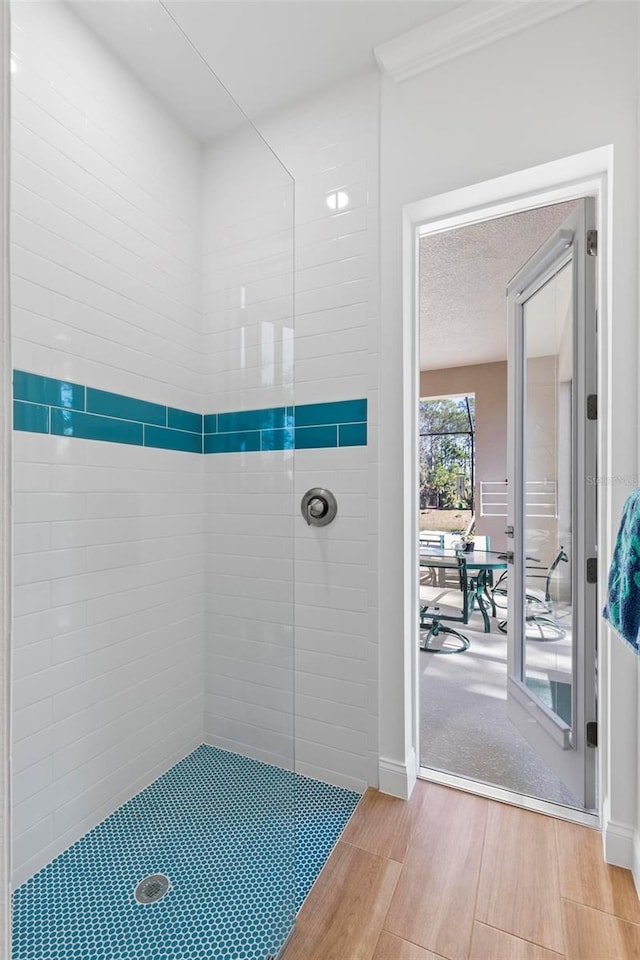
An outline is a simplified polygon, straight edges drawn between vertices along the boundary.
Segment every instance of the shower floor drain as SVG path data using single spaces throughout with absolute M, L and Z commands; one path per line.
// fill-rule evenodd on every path
M 165 875 L 159 874 L 156 874 L 145 877 L 137 886 L 134 894 L 137 902 L 141 904 L 148 904 L 157 902 L 167 894 L 170 888 L 170 881 Z

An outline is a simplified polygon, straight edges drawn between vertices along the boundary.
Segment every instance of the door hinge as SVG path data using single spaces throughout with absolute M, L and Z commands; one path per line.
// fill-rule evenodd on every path
M 588 394 L 586 400 L 586 407 L 587 419 L 591 421 L 597 420 L 598 410 L 598 399 L 597 394 Z
M 597 565 L 597 557 L 589 557 L 586 562 L 586 579 L 588 584 L 597 584 L 597 578 L 598 568 Z
M 586 743 L 588 747 L 596 748 L 598 745 L 598 725 L 597 721 L 589 721 L 586 725 Z
M 586 241 L 586 250 L 588 256 L 597 256 L 598 250 L 598 233 L 596 229 L 587 230 Z

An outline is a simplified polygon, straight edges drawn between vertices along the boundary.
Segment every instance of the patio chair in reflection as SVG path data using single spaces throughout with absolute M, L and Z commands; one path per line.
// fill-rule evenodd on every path
M 554 576 L 560 564 L 569 560 L 562 544 L 547 570 L 542 569 L 535 557 L 527 557 L 525 566 L 526 576 L 525 598 L 526 610 L 527 638 L 542 641 L 553 641 L 563 639 L 566 635 L 566 630 L 559 624 L 554 611 L 551 589 Z M 508 574 L 505 570 L 496 583 L 491 594 L 494 606 L 498 609 L 507 609 L 507 580 Z M 507 633 L 507 619 L 498 621 L 498 628 L 502 633 Z M 530 584 L 533 580 L 544 580 L 544 589 Z

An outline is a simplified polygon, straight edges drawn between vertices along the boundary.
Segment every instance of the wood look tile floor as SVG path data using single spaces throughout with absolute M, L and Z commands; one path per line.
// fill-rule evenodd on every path
M 640 960 L 640 904 L 630 871 L 604 864 L 600 836 L 596 831 L 434 784 L 419 782 L 408 804 L 368 789 L 303 907 L 281 960 Z

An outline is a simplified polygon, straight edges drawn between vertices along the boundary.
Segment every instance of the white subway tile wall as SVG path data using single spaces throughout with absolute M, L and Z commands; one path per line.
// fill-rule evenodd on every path
M 14 364 L 17 368 L 200 413 L 247 410 L 367 398 L 367 446 L 206 456 L 23 432 L 15 433 L 15 743 L 14 848 L 15 882 L 23 880 L 202 740 L 287 767 L 295 760 L 299 772 L 358 790 L 378 781 L 377 600 L 378 88 L 369 78 L 308 101 L 265 123 L 267 140 L 289 169 L 248 129 L 204 149 L 185 135 L 64 6 L 55 2 L 14 5 L 13 236 Z M 302 492 L 315 485 L 326 485 L 338 496 L 339 518 L 325 529 L 307 528 L 298 510 Z M 297 316 L 293 318 L 294 252 Z
M 15 605 L 14 644 L 14 879 L 18 884 L 202 740 L 203 457 L 193 454 L 14 432 Z M 201 313 L 199 276 L 201 152 L 63 4 L 53 3 L 13 4 L 12 239 L 13 354 L 16 368 L 197 411 L 202 409 Z
M 226 357 L 206 375 L 208 409 L 257 408 L 289 403 L 293 384 L 296 404 L 368 398 L 368 446 L 339 449 L 296 450 L 293 489 L 290 453 L 217 456 L 206 461 L 207 519 L 205 670 L 205 734 L 209 742 L 260 758 L 285 763 L 291 755 L 291 663 L 295 660 L 295 763 L 299 772 L 358 790 L 377 782 L 378 755 L 377 654 L 377 491 L 378 161 L 378 80 L 369 78 L 311 100 L 262 125 L 267 140 L 295 178 L 295 370 L 289 374 L 291 251 L 287 217 L 281 215 L 289 190 L 258 144 L 242 137 L 209 149 L 205 165 L 204 289 L 217 292 L 205 299 L 206 362 L 222 348 Z M 340 505 L 337 520 L 326 528 L 307 527 L 298 508 L 303 493 L 314 485 L 333 489 Z
M 293 672 L 294 653 L 293 450 L 277 450 L 259 453 L 226 453 L 205 457 L 206 554 L 205 561 L 205 739 L 214 745 L 290 768 L 294 763 Z M 203 191 L 203 311 L 205 375 L 205 408 L 214 412 L 289 407 L 294 403 L 293 362 L 293 226 L 294 194 L 292 178 L 254 130 L 242 130 L 223 143 L 214 143 L 205 153 Z
M 296 262 L 295 397 L 298 404 L 362 397 L 368 400 L 368 446 L 331 450 L 297 450 L 295 457 L 295 660 L 296 766 L 299 772 L 358 790 L 378 783 L 377 488 L 377 423 L 379 291 L 378 283 L 379 193 L 379 92 L 377 76 L 371 75 L 322 94 L 264 125 L 266 137 L 296 179 Z M 302 494 L 312 486 L 324 486 L 335 492 L 340 510 L 335 522 L 325 528 L 307 527 L 298 509 Z
M 63 4 L 55 1 L 15 4 L 12 13 L 12 55 L 16 66 L 12 90 L 12 287 L 14 330 L 14 367 L 132 395 L 186 409 L 199 409 L 201 402 L 199 247 L 201 150 L 120 65 Z

